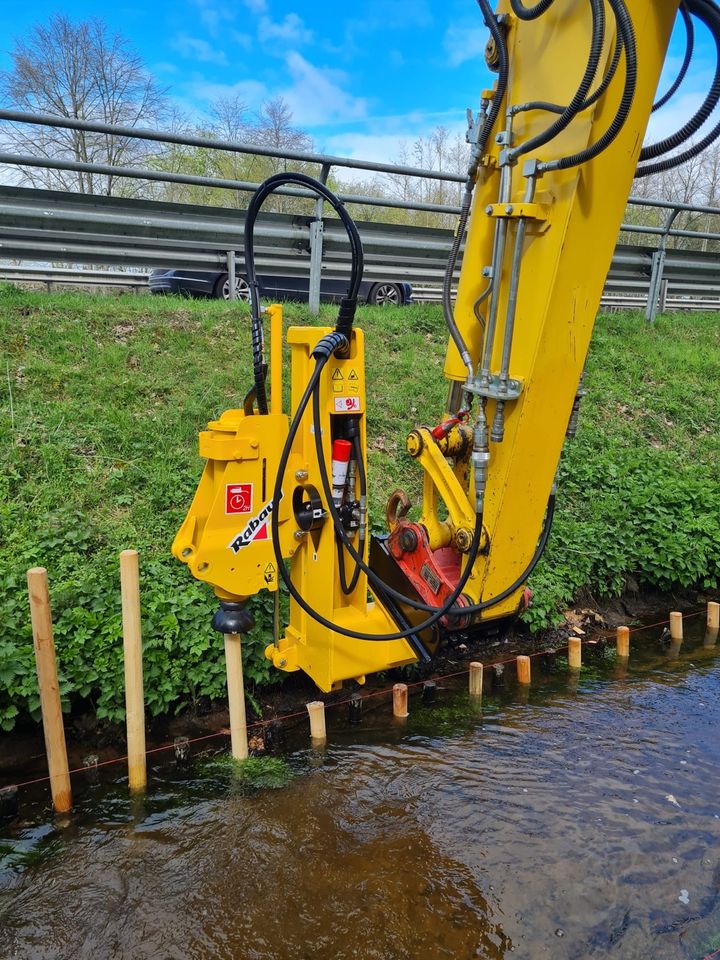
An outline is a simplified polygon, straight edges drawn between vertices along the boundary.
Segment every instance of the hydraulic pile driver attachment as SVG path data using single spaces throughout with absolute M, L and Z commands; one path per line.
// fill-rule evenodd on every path
M 213 625 L 223 633 L 246 632 L 252 622 L 246 603 L 260 589 L 277 592 L 282 582 L 290 595 L 289 623 L 265 652 L 278 669 L 306 671 L 325 692 L 351 678 L 363 683 L 366 673 L 431 658 L 444 636 L 499 628 L 529 601 L 526 583 L 547 542 L 554 506 L 554 479 L 565 438 L 576 430 L 584 363 L 601 294 L 634 176 L 665 170 L 697 153 L 719 135 L 717 126 L 691 147 L 682 145 L 701 130 L 720 98 L 720 68 L 703 106 L 676 135 L 641 149 L 678 6 L 677 0 L 541 0 L 528 8 L 519 0 L 504 0 L 494 14 L 487 0 L 478 0 L 490 37 L 484 56 L 498 77 L 493 89 L 483 92 L 481 113 L 469 117 L 470 164 L 459 221 L 444 282 L 444 314 L 451 335 L 444 371 L 451 383 L 447 408 L 434 426 L 420 426 L 407 437 L 407 450 L 424 472 L 420 515 L 410 520 L 408 497 L 399 489 L 388 498 L 386 536 L 370 537 L 367 512 L 366 383 L 363 334 L 353 324 L 363 265 L 359 232 L 338 198 L 326 186 L 301 174 L 279 174 L 261 185 L 248 207 L 245 234 L 245 270 L 251 288 L 254 384 L 241 410 L 228 410 L 200 436 L 200 453 L 208 461 L 190 511 L 173 544 L 173 553 L 200 579 L 212 584 L 221 603 Z M 268 403 L 263 324 L 254 265 L 254 224 L 262 202 L 275 188 L 298 184 L 331 204 L 348 232 L 353 272 L 334 328 L 290 328 L 291 410 L 282 405 L 282 316 L 280 306 L 270 307 L 270 399 Z M 720 45 L 720 12 L 713 0 L 687 0 L 680 10 L 689 34 L 683 76 L 691 59 L 693 18 L 705 24 Z M 465 247 L 456 302 L 450 300 L 453 275 L 463 239 Z

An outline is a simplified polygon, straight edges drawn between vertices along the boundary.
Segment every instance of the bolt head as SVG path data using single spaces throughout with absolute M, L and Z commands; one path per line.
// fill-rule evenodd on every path
M 287 664 L 287 659 L 283 658 L 278 661 L 278 665 L 280 668 L 284 668 Z
M 485 209 L 486 214 L 489 216 L 491 215 L 493 211 L 493 207 L 491 205 L 487 205 Z
M 513 209 L 514 209 L 512 205 L 507 205 L 505 209 L 505 211 L 507 215 L 511 215 L 513 213 Z
M 305 482 L 308 478 L 308 472 L 304 470 L 298 470 L 295 474 L 295 479 L 299 482 Z
M 294 538 L 299 541 L 300 541 L 304 539 L 306 535 L 306 531 L 304 531 L 299 529 L 294 532 Z

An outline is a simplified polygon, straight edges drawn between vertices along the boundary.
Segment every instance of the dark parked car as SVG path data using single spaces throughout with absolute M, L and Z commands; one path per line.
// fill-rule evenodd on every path
M 149 286 L 152 293 L 171 293 L 229 299 L 229 289 L 228 274 L 219 271 L 186 270 L 178 269 L 164 270 L 158 269 L 152 271 L 149 277 Z M 412 302 L 412 285 L 406 282 L 372 281 L 362 281 L 359 301 L 377 305 L 404 305 Z M 308 300 L 309 279 L 305 277 L 258 275 L 261 297 L 275 300 Z M 346 294 L 347 280 L 323 278 L 321 282 L 321 300 L 325 302 L 338 302 Z M 244 300 L 249 300 L 249 286 L 241 273 L 236 278 L 237 298 Z

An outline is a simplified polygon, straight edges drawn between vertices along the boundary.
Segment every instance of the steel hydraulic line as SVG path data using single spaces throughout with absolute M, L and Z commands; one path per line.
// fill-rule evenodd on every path
M 466 182 L 460 214 L 444 276 L 442 291 L 442 298 L 444 318 L 450 334 L 471 379 L 475 372 L 467 346 L 454 318 L 454 310 L 452 300 L 452 282 L 458 255 L 467 227 L 479 158 L 500 112 L 509 74 L 509 63 L 507 49 L 503 32 L 488 0 L 477 0 L 483 17 L 498 50 L 499 68 L 497 87 L 474 148 Z

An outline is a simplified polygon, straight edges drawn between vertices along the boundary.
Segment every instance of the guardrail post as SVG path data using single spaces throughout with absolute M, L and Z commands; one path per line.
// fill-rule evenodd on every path
M 226 254 L 228 278 L 229 296 L 230 301 L 235 301 L 237 297 L 236 285 L 235 254 L 234 250 L 228 250 Z
M 663 227 L 663 233 L 657 250 L 652 255 L 652 269 L 645 316 L 647 321 L 652 322 L 656 319 L 659 301 L 660 312 L 664 311 L 667 299 L 668 285 L 663 276 L 666 256 L 666 249 L 669 233 L 676 218 L 680 212 L 680 208 L 674 208 L 668 212 Z
M 319 197 L 315 206 L 315 219 L 310 225 L 309 230 L 310 250 L 311 256 L 308 304 L 310 313 L 318 315 L 320 304 L 320 288 L 322 267 L 323 245 L 323 236 L 324 228 L 322 214 L 324 201 Z M 323 184 L 327 183 L 331 165 L 324 163 L 321 169 L 319 179 Z

